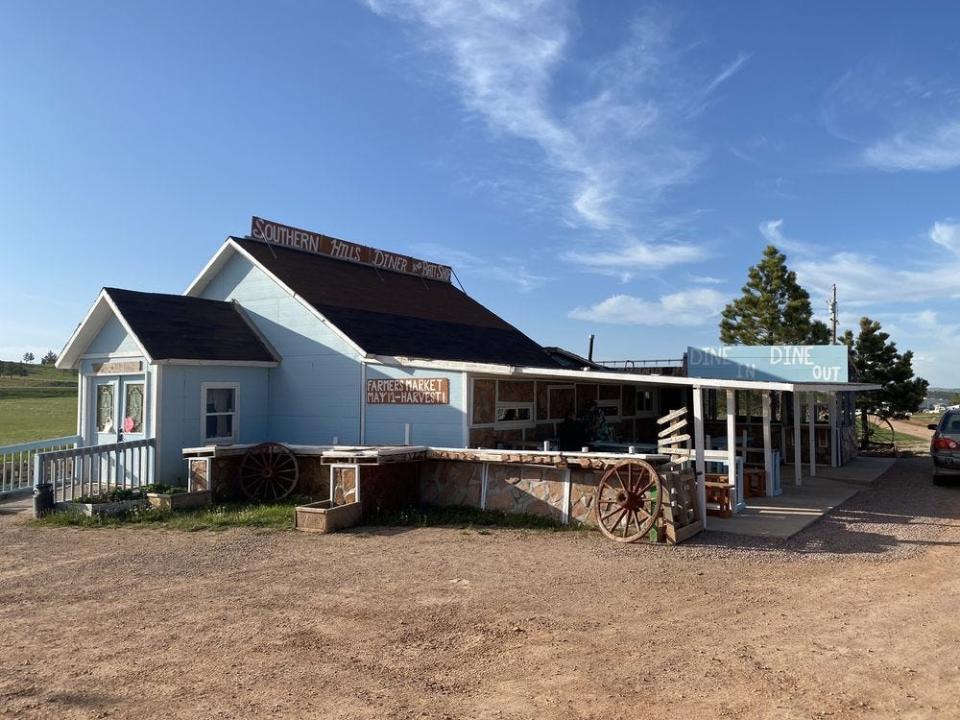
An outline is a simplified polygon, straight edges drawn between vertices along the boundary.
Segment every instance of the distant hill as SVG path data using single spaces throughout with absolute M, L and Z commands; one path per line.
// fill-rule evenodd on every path
M 28 364 L 15 361 L 0 361 L 0 398 L 32 398 L 74 396 L 77 391 L 77 372 L 72 370 L 60 370 L 52 366 L 45 366 L 34 363 Z

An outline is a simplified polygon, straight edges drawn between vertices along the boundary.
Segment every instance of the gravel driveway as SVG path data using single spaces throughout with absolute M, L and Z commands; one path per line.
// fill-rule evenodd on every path
M 793 540 L 775 543 L 708 533 L 678 548 L 612 545 L 593 532 L 444 529 L 367 529 L 331 536 L 240 530 L 188 533 L 151 529 L 93 530 L 27 527 L 20 519 L 0 515 L 0 717 L 45 718 L 632 718 L 889 718 L 960 717 L 960 487 L 932 487 L 927 459 L 903 459 L 879 481 Z

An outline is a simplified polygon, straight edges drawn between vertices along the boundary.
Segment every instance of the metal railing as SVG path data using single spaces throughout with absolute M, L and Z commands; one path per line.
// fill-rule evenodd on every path
M 21 491 L 30 491 L 34 484 L 34 458 L 38 453 L 73 448 L 81 442 L 81 437 L 76 435 L 17 444 L 0 446 L 0 495 Z
M 597 364 L 607 369 L 638 374 L 659 374 L 675 376 L 684 374 L 685 362 L 683 358 L 669 358 L 665 359 L 608 360 L 604 361 L 593 361 Z
M 53 485 L 54 498 L 56 502 L 71 501 L 83 496 L 99 495 L 117 488 L 130 489 L 154 483 L 156 439 L 146 439 L 39 453 L 34 457 L 34 484 L 49 483 Z

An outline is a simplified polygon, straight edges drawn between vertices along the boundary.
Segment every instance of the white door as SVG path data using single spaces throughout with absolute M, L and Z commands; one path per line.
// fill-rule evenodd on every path
M 93 410 L 91 421 L 94 442 L 98 445 L 110 445 L 125 441 L 137 440 L 145 438 L 145 381 L 143 376 L 105 378 L 94 380 L 92 390 L 93 396 L 91 406 Z M 96 459 L 96 466 L 88 469 L 93 481 L 108 485 L 136 486 L 140 484 L 141 475 L 145 475 L 142 451 L 102 455 Z

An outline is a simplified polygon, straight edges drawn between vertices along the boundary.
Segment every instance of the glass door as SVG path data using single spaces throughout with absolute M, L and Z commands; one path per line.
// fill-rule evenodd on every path
M 122 403 L 120 430 L 124 440 L 136 440 L 144 438 L 144 428 L 145 384 L 142 379 L 123 379 L 121 384 L 122 392 Z
M 115 443 L 118 442 L 120 429 L 118 422 L 118 379 L 98 380 L 94 382 L 93 423 L 96 445 Z

